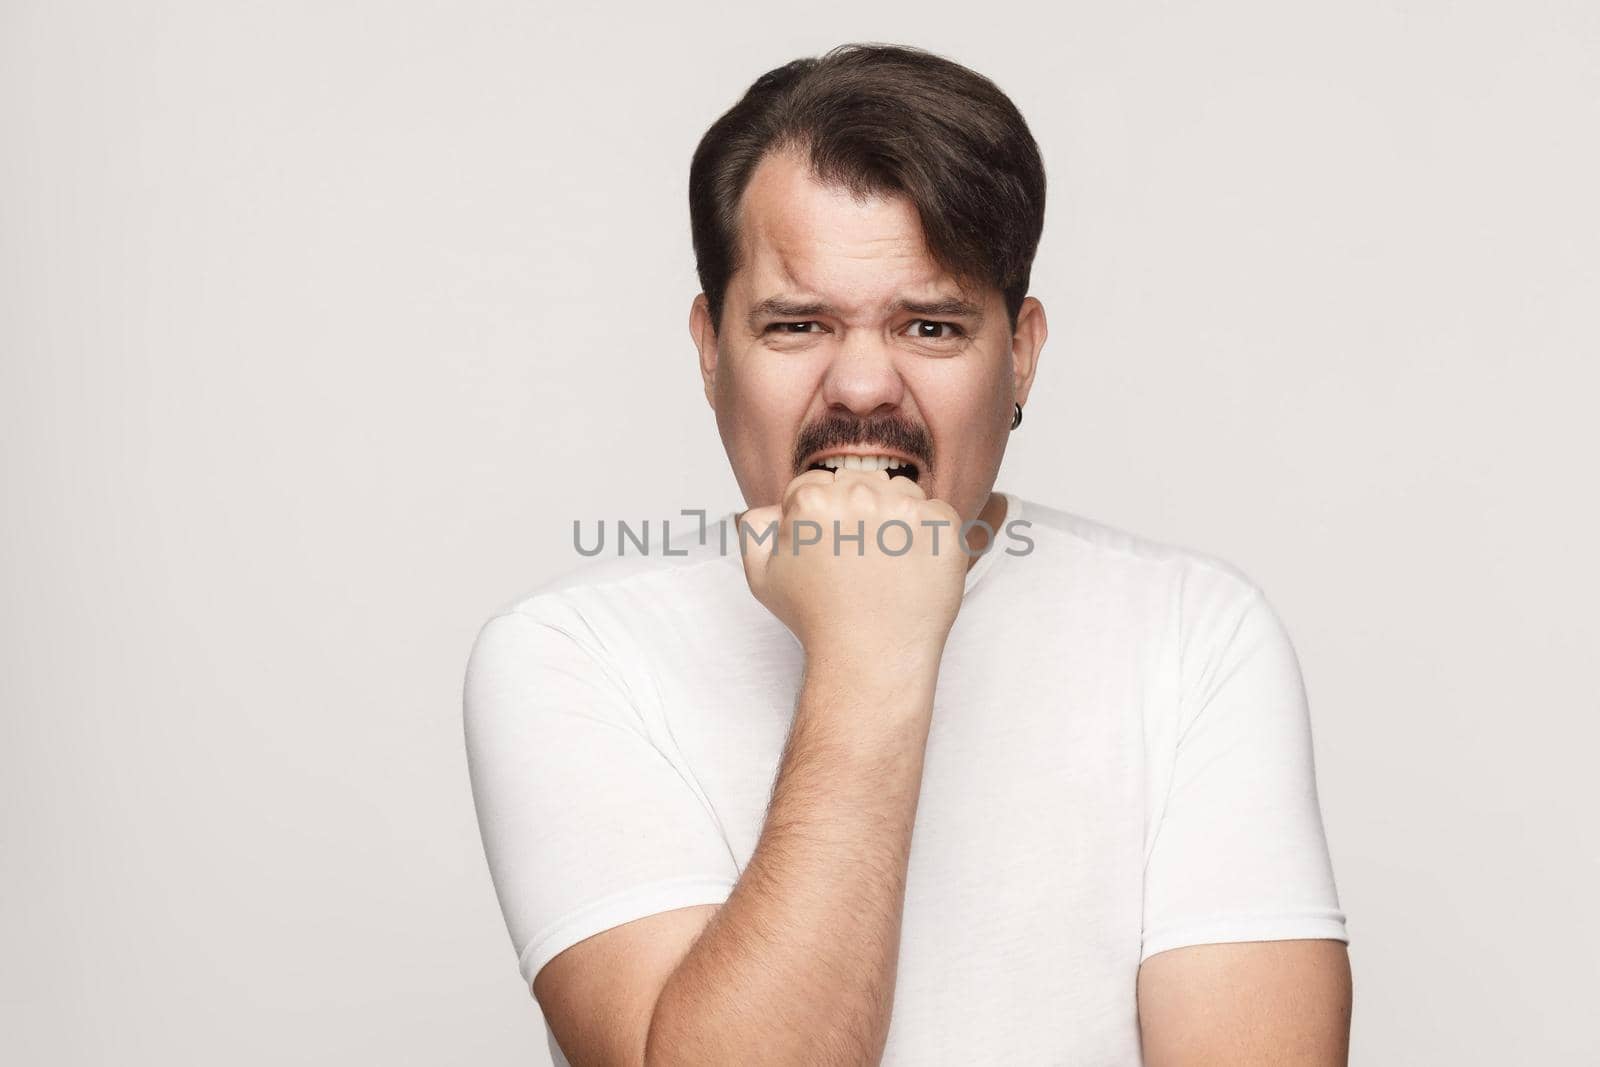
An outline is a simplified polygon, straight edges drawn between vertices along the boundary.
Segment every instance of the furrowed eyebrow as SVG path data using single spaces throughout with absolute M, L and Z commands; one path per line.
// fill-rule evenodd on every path
M 763 299 L 753 307 L 747 320 L 752 333 L 758 332 L 761 320 L 768 317 L 801 318 L 835 314 L 835 309 L 826 303 L 811 301 L 799 301 L 776 297 Z M 982 321 L 983 313 L 979 306 L 959 298 L 950 297 L 930 302 L 899 300 L 892 307 L 893 312 L 908 312 L 921 315 L 966 318 Z
M 895 310 L 933 316 L 959 317 L 981 319 L 982 312 L 979 306 L 958 298 L 946 298 L 935 302 L 925 303 L 901 300 L 894 305 Z
M 835 310 L 828 304 L 817 302 L 801 302 L 778 297 L 762 300 L 752 308 L 748 320 L 752 332 L 756 332 L 761 320 L 768 317 L 800 318 L 833 314 Z

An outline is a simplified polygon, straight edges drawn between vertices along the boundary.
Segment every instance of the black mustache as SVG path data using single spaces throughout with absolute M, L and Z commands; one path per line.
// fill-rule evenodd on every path
M 925 428 L 899 416 L 882 416 L 874 418 L 862 418 L 846 413 L 833 412 L 807 427 L 801 433 L 797 442 L 792 465 L 796 475 L 802 471 L 806 458 L 821 451 L 848 447 L 867 446 L 879 447 L 888 452 L 903 454 L 916 462 L 920 471 L 926 473 L 931 467 L 931 441 Z

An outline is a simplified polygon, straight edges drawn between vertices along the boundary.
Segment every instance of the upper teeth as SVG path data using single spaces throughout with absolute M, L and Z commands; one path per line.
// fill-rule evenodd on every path
M 911 465 L 900 459 L 882 455 L 864 456 L 848 455 L 850 456 L 830 456 L 819 461 L 820 465 L 829 469 L 887 470 L 892 467 L 903 467 Z

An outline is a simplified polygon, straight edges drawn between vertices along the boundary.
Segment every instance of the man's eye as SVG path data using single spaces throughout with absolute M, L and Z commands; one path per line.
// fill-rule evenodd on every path
M 766 328 L 768 333 L 774 332 L 782 334 L 803 334 L 813 332 L 808 328 L 821 325 L 814 321 L 805 321 L 801 322 L 783 322 L 770 324 Z
M 911 324 L 912 336 L 918 339 L 933 340 L 947 340 L 962 336 L 964 332 L 960 326 L 954 323 L 928 320 L 916 320 Z M 943 334 L 939 331 L 950 331 Z

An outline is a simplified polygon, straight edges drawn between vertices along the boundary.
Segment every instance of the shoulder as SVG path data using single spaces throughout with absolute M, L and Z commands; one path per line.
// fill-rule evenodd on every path
M 1110 575 L 1163 589 L 1179 600 L 1212 602 L 1218 599 L 1242 603 L 1261 592 L 1247 571 L 1230 559 L 1187 544 L 1159 539 L 1069 510 L 1049 506 L 1008 494 L 1018 517 L 1027 522 L 1028 537 L 1048 544 L 1055 556 L 1082 573 Z
M 571 646 L 605 658 L 623 657 L 689 616 L 718 611 L 745 589 L 743 571 L 737 552 L 730 544 L 728 554 L 721 550 L 715 522 L 708 524 L 706 542 L 701 545 L 691 532 L 687 546 L 679 547 L 675 533 L 671 555 L 657 542 L 641 553 L 631 543 L 621 552 L 613 539 L 606 542 L 607 554 L 588 559 L 577 558 L 538 584 L 512 596 L 493 608 L 480 628 L 474 655 L 482 656 L 485 650 L 525 644 L 531 639 Z

